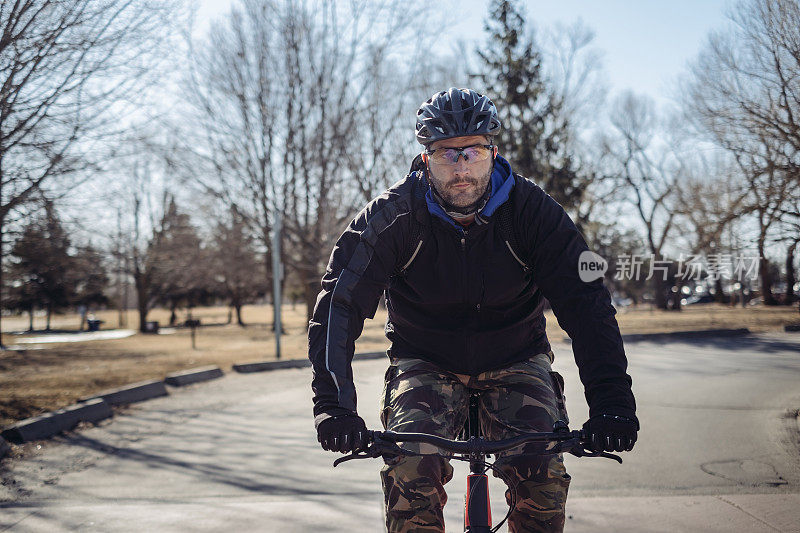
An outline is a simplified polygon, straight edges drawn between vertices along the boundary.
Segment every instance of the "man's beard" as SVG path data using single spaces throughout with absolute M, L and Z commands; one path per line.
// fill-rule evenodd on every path
M 434 197 L 440 204 L 448 214 L 454 218 L 463 218 L 474 214 L 484 207 L 490 195 L 490 185 L 492 169 L 491 167 L 481 179 L 471 178 L 453 181 L 440 189 L 441 184 L 437 183 L 437 179 L 431 175 L 430 183 Z M 462 183 L 468 183 L 474 186 L 478 192 L 476 197 L 466 202 L 462 199 L 457 198 L 459 195 L 458 190 L 453 190 L 451 186 Z M 484 187 L 480 186 L 485 183 Z

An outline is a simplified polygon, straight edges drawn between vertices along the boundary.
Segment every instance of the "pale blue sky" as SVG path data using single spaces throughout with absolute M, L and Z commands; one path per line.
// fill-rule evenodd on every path
M 667 103 L 673 91 L 674 80 L 683 72 L 688 61 L 694 58 L 705 42 L 708 32 L 725 24 L 725 13 L 732 0 L 672 0 L 668 2 L 656 0 L 529 0 L 525 3 L 528 19 L 541 29 L 551 27 L 558 22 L 567 25 L 579 19 L 596 32 L 595 45 L 603 54 L 604 73 L 612 93 L 627 89 L 649 95 L 661 104 Z M 441 12 L 443 5 L 454 18 L 449 34 L 451 38 L 483 40 L 483 22 L 487 14 L 487 0 L 442 0 L 430 4 Z M 204 26 L 209 18 L 218 16 L 226 12 L 232 0 L 197 0 L 200 5 L 198 25 Z
M 688 61 L 695 57 L 705 42 L 709 31 L 725 24 L 725 14 L 731 0 L 672 0 L 668 2 L 655 0 L 529 0 L 523 3 L 527 6 L 527 20 L 534 23 L 538 29 L 552 28 L 557 22 L 567 26 L 579 19 L 595 31 L 595 47 L 602 52 L 604 71 L 612 93 L 627 89 L 646 94 L 661 103 L 666 102 L 673 91 L 671 86 L 676 77 L 683 72 Z M 463 38 L 476 31 L 482 40 L 483 21 L 487 14 L 487 2 L 483 0 L 462 0 L 455 3 L 469 7 L 461 10 L 462 15 L 469 12 L 468 18 L 458 25 Z

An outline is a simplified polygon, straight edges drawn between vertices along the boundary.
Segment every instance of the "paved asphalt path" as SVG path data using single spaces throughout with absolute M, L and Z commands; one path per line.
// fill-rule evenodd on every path
M 129 407 L 109 421 L 30 448 L 25 459 L 4 460 L 0 469 L 0 531 L 27 532 L 80 531 L 184 531 L 347 532 L 382 530 L 379 461 L 355 461 L 332 470 L 333 454 L 318 449 L 312 424 L 308 368 L 243 375 L 231 373 L 218 380 L 172 391 L 172 395 Z M 800 531 L 800 444 L 796 414 L 800 406 L 800 335 L 773 334 L 745 337 L 674 342 L 640 342 L 627 345 L 642 426 L 639 443 L 621 465 L 609 460 L 566 458 L 572 476 L 566 531 Z M 362 413 L 370 426 L 378 427 L 377 406 L 386 360 L 356 361 L 354 368 Z M 574 428 L 583 423 L 587 412 L 569 344 L 555 344 L 556 367 L 567 379 L 567 400 Z M 456 476 L 448 486 L 452 501 L 446 508 L 448 531 L 460 531 L 466 468 L 456 462 Z M 501 481 L 492 479 L 495 522 L 504 515 Z

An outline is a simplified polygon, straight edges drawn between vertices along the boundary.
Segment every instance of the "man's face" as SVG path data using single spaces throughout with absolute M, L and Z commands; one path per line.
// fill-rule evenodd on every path
M 462 155 L 455 164 L 438 164 L 433 159 L 429 159 L 429 176 L 436 190 L 446 202 L 458 207 L 466 207 L 478 201 L 485 191 L 490 179 L 494 159 L 490 157 L 481 161 L 469 162 Z M 461 148 L 469 146 L 490 144 L 486 136 L 467 136 L 443 140 L 432 143 L 429 147 L 429 151 L 447 148 Z

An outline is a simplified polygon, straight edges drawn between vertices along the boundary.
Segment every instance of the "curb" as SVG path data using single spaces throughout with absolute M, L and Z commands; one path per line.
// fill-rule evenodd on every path
M 311 365 L 309 360 L 302 359 L 298 360 L 272 361 L 265 361 L 237 364 L 232 365 L 233 370 L 240 373 L 250 373 L 283 369 L 310 367 Z
M 752 332 L 747 328 L 738 328 L 736 329 L 717 329 L 695 330 L 655 333 L 633 334 L 623 334 L 622 338 L 624 342 L 632 342 L 656 340 L 670 340 L 706 338 L 719 337 L 733 337 L 749 335 Z M 564 342 L 571 342 L 570 337 L 565 337 Z
M 183 386 L 195 383 L 219 378 L 223 376 L 223 372 L 218 366 L 205 366 L 178 372 L 171 373 L 167 375 L 165 380 L 166 384 L 173 386 Z
M 5 439 L 18 444 L 26 442 L 45 439 L 64 431 L 72 429 L 81 421 L 94 422 L 111 417 L 112 413 L 110 405 L 102 399 L 95 399 L 87 402 L 72 405 L 62 409 L 18 422 L 8 427 L 2 431 L 2 435 Z
M 4 457 L 9 453 L 11 449 L 7 442 L 2 438 L 0 438 L 0 460 Z
M 66 429 L 70 429 L 82 421 L 94 423 L 113 416 L 113 412 L 109 403 L 102 399 L 89 400 L 89 401 L 72 405 L 54 412 L 63 418 L 63 423 L 67 426 Z
M 231 365 L 233 370 L 240 373 L 250 373 L 283 369 L 300 368 L 311 367 L 311 362 L 307 359 L 300 359 L 296 360 L 272 361 L 261 361 Z M 354 355 L 354 360 L 365 360 L 386 357 L 386 351 L 380 351 L 376 352 L 369 352 L 359 353 Z
M 141 401 L 168 394 L 165 385 L 163 381 L 146 381 L 129 385 L 114 389 L 107 390 L 89 397 L 83 398 L 79 401 L 86 402 L 95 399 L 103 399 L 111 405 L 127 404 Z
M 354 360 L 361 360 L 378 359 L 383 357 L 387 357 L 387 351 L 379 351 L 377 352 L 367 352 L 356 354 L 355 353 Z
M 623 341 L 632 342 L 650 340 L 671 339 L 690 338 L 688 339 L 718 337 L 732 337 L 748 335 L 752 332 L 747 328 L 738 328 L 736 329 L 717 329 L 697 330 L 681 331 L 665 333 L 632 334 L 628 335 L 622 335 Z

